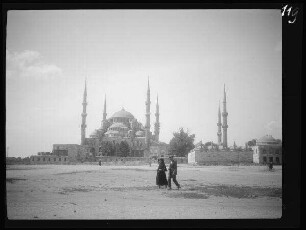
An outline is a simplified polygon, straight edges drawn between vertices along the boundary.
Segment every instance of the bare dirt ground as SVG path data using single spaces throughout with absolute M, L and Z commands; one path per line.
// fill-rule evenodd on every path
M 7 211 L 8 219 L 126 219 L 243 219 L 262 218 L 269 219 L 282 218 L 282 166 L 274 166 L 273 171 L 267 171 L 266 167 L 262 166 L 200 166 L 178 165 L 178 174 L 177 179 L 183 188 L 179 190 L 172 183 L 172 190 L 160 189 L 155 185 L 156 170 L 157 165 L 153 163 L 151 167 L 147 166 L 63 165 L 13 165 L 7 166 L 6 177 L 7 201 Z

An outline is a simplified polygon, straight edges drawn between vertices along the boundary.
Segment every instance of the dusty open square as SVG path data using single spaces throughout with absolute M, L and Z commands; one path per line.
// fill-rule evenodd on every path
M 178 190 L 173 183 L 172 190 L 160 189 L 155 185 L 156 169 L 158 165 L 152 164 L 151 168 L 147 165 L 135 166 L 63 165 L 8 165 L 6 173 L 7 205 L 8 219 L 177 219 L 181 219 L 258 218 L 282 218 L 282 167 L 276 165 L 271 173 L 263 166 L 200 166 L 178 165 L 178 180 L 183 189 Z

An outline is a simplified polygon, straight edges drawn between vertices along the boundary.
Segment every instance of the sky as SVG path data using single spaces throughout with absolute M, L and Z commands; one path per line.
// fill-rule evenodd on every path
M 80 144 L 82 103 L 85 81 L 87 81 L 87 122 L 86 137 L 101 126 L 105 94 L 107 103 L 107 119 L 122 108 L 133 114 L 137 120 L 145 124 L 145 106 L 148 77 L 150 81 L 151 99 L 151 131 L 154 132 L 156 98 L 158 94 L 160 110 L 160 141 L 168 143 L 180 126 L 195 136 L 195 142 L 217 141 L 218 106 L 222 107 L 224 83 L 227 97 L 228 125 L 228 145 L 232 146 L 234 142 L 239 146 L 243 146 L 248 141 L 268 134 L 282 140 L 282 19 L 280 10 L 246 10 L 219 10 L 45 10 L 9 11 L 7 21 L 6 60 L 6 145 L 9 150 L 9 156 L 22 157 L 34 155 L 38 152 L 52 151 L 52 144 Z

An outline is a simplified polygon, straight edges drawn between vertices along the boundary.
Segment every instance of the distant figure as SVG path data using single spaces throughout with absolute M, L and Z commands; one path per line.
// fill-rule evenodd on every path
M 157 184 L 160 189 L 160 186 L 166 186 L 167 189 L 168 182 L 166 178 L 166 173 L 165 173 L 167 170 L 166 166 L 164 162 L 164 159 L 160 158 L 159 160 L 158 158 L 158 166 L 156 180 L 156 186 Z
M 177 163 L 174 159 L 174 156 L 170 155 L 172 156 L 169 156 L 170 162 L 169 168 L 167 169 L 169 169 L 168 180 L 168 190 L 172 189 L 171 188 L 171 179 L 172 177 L 173 181 L 176 185 L 179 190 L 181 188 L 179 184 L 176 179 L 177 171 Z
M 149 165 L 151 168 L 151 166 L 152 161 L 150 157 L 149 159 Z
M 273 168 L 273 162 L 269 162 L 268 165 L 270 172 Z
M 99 160 L 99 166 L 101 166 L 101 160 Z

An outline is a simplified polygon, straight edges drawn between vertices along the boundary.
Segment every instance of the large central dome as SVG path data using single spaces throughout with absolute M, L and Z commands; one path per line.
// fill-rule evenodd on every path
M 134 116 L 129 112 L 124 110 L 124 108 L 121 109 L 121 110 L 113 114 L 111 118 L 125 118 L 134 119 Z
M 276 140 L 270 135 L 266 135 L 258 139 L 259 142 L 276 142 Z

